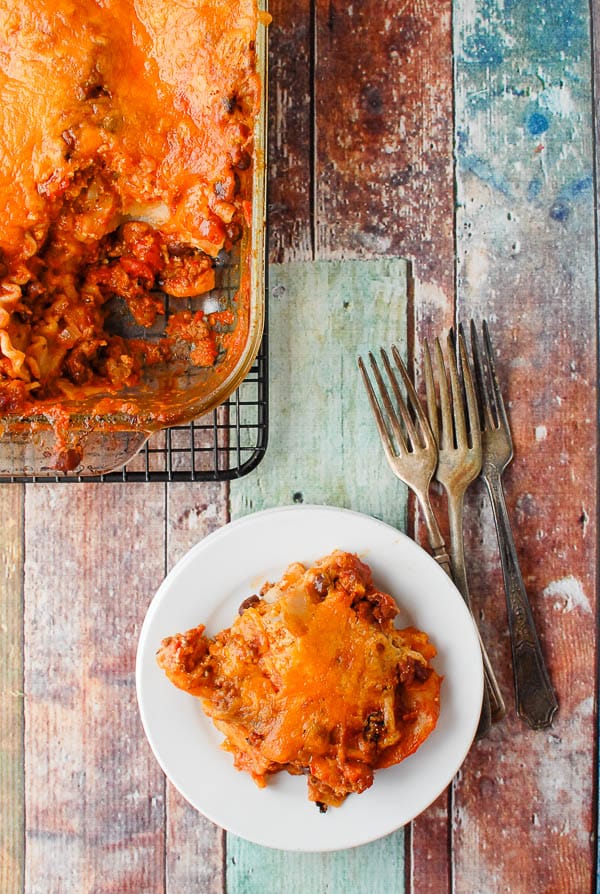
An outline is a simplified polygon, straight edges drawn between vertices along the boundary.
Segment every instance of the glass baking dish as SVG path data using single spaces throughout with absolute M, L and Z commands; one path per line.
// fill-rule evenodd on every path
M 208 413 L 224 402 L 239 386 L 252 366 L 259 349 L 264 325 L 265 304 L 265 242 L 267 82 L 267 27 L 259 22 L 256 38 L 256 63 L 261 82 L 261 103 L 254 130 L 254 145 L 251 222 L 240 242 L 229 252 L 222 252 L 215 261 L 215 289 L 196 298 L 174 299 L 164 296 L 166 313 L 159 323 L 149 329 L 138 327 L 122 302 L 115 298 L 107 324 L 109 330 L 125 337 L 157 341 L 163 336 L 171 302 L 180 310 L 212 312 L 231 311 L 235 320 L 230 349 L 211 367 L 198 367 L 184 350 L 168 362 L 149 366 L 139 384 L 116 394 L 97 394 L 75 402 L 63 399 L 55 406 L 44 406 L 43 413 L 25 416 L 6 415 L 0 419 L 0 476 L 46 476 L 54 478 L 61 473 L 76 476 L 95 476 L 122 467 L 143 447 L 151 434 L 164 428 L 183 425 Z

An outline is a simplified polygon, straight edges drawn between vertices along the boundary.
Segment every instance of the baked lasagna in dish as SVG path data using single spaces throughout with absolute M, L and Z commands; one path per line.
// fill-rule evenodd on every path
M 247 296 L 242 288 L 230 306 L 197 311 L 190 299 L 213 290 L 220 257 L 245 239 L 252 213 L 253 137 L 261 90 L 254 57 L 258 14 L 255 0 L 188 0 L 184 4 L 157 0 L 24 0 L 18 3 L 0 0 L 0 373 L 0 414 L 27 414 L 100 395 L 104 397 L 136 388 L 146 368 L 186 357 L 195 367 L 213 367 L 220 357 L 243 346 L 247 324 Z M 111 326 L 116 302 L 120 308 L 120 326 Z
M 200 699 L 204 710 L 225 737 L 223 747 L 233 754 L 236 768 L 249 772 L 261 788 L 270 775 L 283 770 L 308 777 L 308 795 L 323 811 L 329 806 L 339 806 L 350 793 L 361 793 L 372 785 L 375 770 L 397 764 L 413 753 L 435 728 L 439 714 L 441 679 L 430 663 L 436 652 L 426 634 L 412 627 L 396 629 L 393 621 L 399 610 L 393 598 L 375 587 L 369 567 L 355 555 L 337 550 L 307 569 L 301 564 L 290 565 L 276 585 L 266 584 L 259 595 L 248 597 L 231 627 L 208 639 L 203 625 L 163 640 L 156 659 L 174 685 Z

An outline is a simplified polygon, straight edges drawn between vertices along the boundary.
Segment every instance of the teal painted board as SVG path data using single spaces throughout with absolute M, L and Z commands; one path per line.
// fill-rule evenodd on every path
M 394 342 L 402 352 L 406 342 L 406 262 L 396 259 L 360 261 L 300 262 L 270 266 L 269 327 L 269 444 L 265 458 L 254 472 L 231 485 L 231 518 L 262 509 L 296 502 L 328 504 L 361 510 L 398 526 L 404 524 L 404 489 L 387 467 L 357 367 L 357 356 Z
M 405 354 L 407 333 L 406 262 L 396 259 L 362 261 L 298 262 L 270 267 L 269 332 L 270 408 L 269 445 L 263 461 L 253 473 L 231 484 L 231 518 L 266 508 L 298 502 L 336 505 L 364 512 L 403 529 L 406 515 L 406 489 L 388 469 L 357 367 L 357 355 L 394 343 Z M 404 837 L 401 831 L 372 844 L 332 854 L 292 854 L 257 846 L 230 835 L 227 839 L 227 894 L 296 894 L 348 894 L 404 892 Z
M 376 841 L 353 849 L 324 854 L 301 854 L 277 851 L 255 846 L 241 839 L 228 838 L 226 877 L 227 881 L 227 894 L 402 894 L 404 890 L 404 837 L 401 831 Z

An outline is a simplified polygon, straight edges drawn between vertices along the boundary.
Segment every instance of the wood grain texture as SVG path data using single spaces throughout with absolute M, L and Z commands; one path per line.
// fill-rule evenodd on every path
M 291 894 L 351 894 L 398 894 L 404 890 L 402 844 L 402 835 L 394 834 L 367 845 L 331 854 L 298 854 L 258 848 L 240 839 L 236 840 L 228 852 L 227 863 L 228 894 L 268 894 L 272 892 Z
M 133 485 L 40 485 L 27 485 L 26 508 L 25 620 L 26 894 L 114 894 L 125 891 L 157 894 L 164 889 L 164 780 L 142 732 L 135 696 L 135 654 L 140 626 L 150 598 L 163 577 L 165 564 L 164 543 L 165 489 Z
M 258 468 L 243 480 L 231 484 L 231 513 L 234 518 L 260 509 L 297 502 L 339 505 L 359 509 L 397 526 L 404 524 L 404 486 L 393 478 L 387 466 L 357 366 L 358 355 L 394 341 L 401 351 L 406 343 L 406 262 L 391 259 L 378 261 L 321 262 L 272 265 L 270 272 L 270 326 L 271 414 L 269 450 Z
M 201 894 L 220 894 L 224 889 L 225 833 L 192 808 L 171 785 L 167 782 L 166 799 L 167 820 L 166 829 L 166 894 L 181 894 L 186 891 Z M 167 492 L 166 537 L 167 571 L 195 544 L 228 520 L 228 487 L 224 484 L 190 484 L 178 483 L 169 485 Z
M 269 0 L 269 10 L 273 20 L 269 28 L 269 80 L 268 203 L 269 250 L 271 262 L 310 259 L 313 255 L 314 248 L 313 221 L 313 92 L 314 48 L 312 17 L 310 0 L 298 0 L 292 4 L 283 0 Z
M 406 264 L 400 260 L 300 263 L 272 266 L 271 271 L 270 333 L 271 409 L 270 449 L 258 468 L 241 482 L 231 482 L 231 513 L 234 518 L 260 509 L 299 502 L 336 505 L 361 510 L 402 528 L 405 521 L 406 490 L 388 470 L 356 364 L 357 355 L 381 344 L 389 344 L 391 331 L 401 352 L 406 348 Z M 336 854 L 286 854 L 250 844 L 230 835 L 227 841 L 227 894 L 278 894 L 282 891 L 338 894 L 403 890 L 403 835 L 401 831 L 376 844 Z
M 24 864 L 24 810 L 23 685 L 23 571 L 23 486 L 11 485 L 3 487 L 0 502 L 0 818 L 0 894 L 9 894 L 22 888 Z
M 459 220 L 459 315 L 489 318 L 515 443 L 515 459 L 506 477 L 507 501 L 514 526 L 523 575 L 560 706 L 552 729 L 535 733 L 515 717 L 504 601 L 493 529 L 484 494 L 475 490 L 470 505 L 469 545 L 474 593 L 507 700 L 510 715 L 474 753 L 456 783 L 452 841 L 456 892 L 471 892 L 474 878 L 482 890 L 565 892 L 590 892 L 593 883 L 594 783 L 596 588 L 596 328 L 592 126 L 589 15 L 588 3 L 512 5 L 470 1 L 458 3 L 456 41 Z
M 596 237 L 598 241 L 600 221 L 600 198 L 598 186 L 598 173 L 600 169 L 600 10 L 597 3 L 592 3 L 591 9 L 592 31 L 592 64 L 593 80 L 592 84 L 594 105 L 593 110 L 594 124 L 595 160 L 595 181 L 594 192 L 596 216 Z M 595 796 L 596 818 L 595 841 L 595 872 L 596 876 L 595 885 L 596 891 L 600 891 L 600 792 L 599 788 L 600 762 L 597 737 L 596 739 L 596 762 L 595 775 L 596 787 Z M 600 344 L 596 345 L 597 374 L 596 387 L 600 389 Z M 600 271 L 597 258 L 596 262 L 597 308 L 600 304 Z M 600 697 L 600 675 L 598 676 L 596 694 L 596 713 L 599 709 L 598 705 Z M 599 517 L 598 507 L 596 503 L 596 525 Z M 598 654 L 598 641 L 596 637 L 596 657 Z M 596 734 L 598 737 L 598 722 Z
M 452 248 L 453 197 L 452 190 L 452 90 L 450 1 L 358 0 L 350 5 L 337 0 L 316 0 L 316 30 L 315 109 L 317 258 L 399 256 L 414 260 L 418 280 L 434 284 L 446 295 L 453 281 Z

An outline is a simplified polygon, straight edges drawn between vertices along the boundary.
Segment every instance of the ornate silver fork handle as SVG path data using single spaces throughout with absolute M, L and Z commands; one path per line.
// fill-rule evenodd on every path
M 549 726 L 558 708 L 558 703 L 546 668 L 527 595 L 520 570 L 500 475 L 495 467 L 485 464 L 482 473 L 490 498 L 497 531 L 501 564 L 503 573 L 511 638 L 517 713 L 534 729 L 542 729 Z
M 498 538 L 500 556 L 503 573 L 510 632 L 517 713 L 534 729 L 542 729 L 550 725 L 558 704 L 544 661 L 529 602 L 522 578 L 502 486 L 502 474 L 513 457 L 513 446 L 508 418 L 495 368 L 494 355 L 487 323 L 483 321 L 483 350 L 475 324 L 472 319 L 470 325 L 473 363 L 476 383 L 481 409 L 483 460 L 481 476 L 485 481 L 491 501 Z

